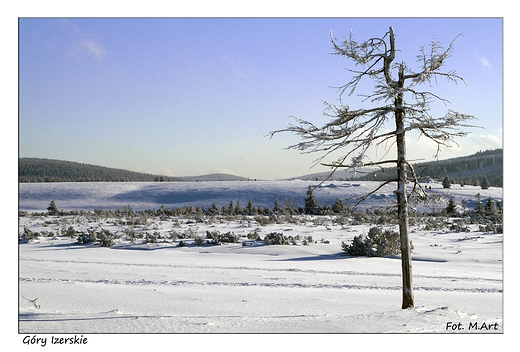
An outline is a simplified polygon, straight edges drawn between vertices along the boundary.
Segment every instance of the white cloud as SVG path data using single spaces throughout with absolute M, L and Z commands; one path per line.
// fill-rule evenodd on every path
M 105 55 L 105 51 L 102 45 L 98 41 L 91 39 L 83 39 L 80 44 L 87 52 L 92 54 L 93 55 L 98 59 L 102 59 Z
M 493 134 L 483 135 L 469 134 L 468 136 L 455 139 L 456 143 L 451 143 L 450 147 L 446 146 L 441 146 L 441 150 L 438 155 L 439 159 L 445 159 L 470 155 L 480 151 L 490 150 L 502 148 L 502 141 L 501 137 Z M 420 159 L 431 160 L 437 149 L 437 145 L 432 141 L 424 137 L 417 140 L 411 139 L 407 139 L 407 148 L 409 160 Z
M 490 69 L 491 66 L 489 62 L 486 58 L 481 58 L 480 60 L 482 64 L 486 67 L 489 67 Z
M 491 64 L 488 59 L 482 56 L 481 57 L 480 55 L 479 60 L 484 67 L 487 68 L 491 69 L 492 68 Z
M 79 27 L 73 21 L 66 19 L 60 20 L 60 24 L 69 31 L 68 35 L 72 42 L 68 42 L 68 49 L 67 51 L 68 55 L 76 59 L 81 59 L 87 57 L 93 57 L 98 60 L 102 60 L 104 57 L 106 52 L 101 42 L 97 39 L 95 34 L 91 34 L 83 33 Z
M 479 150 L 483 150 L 492 149 L 502 148 L 502 139 L 499 137 L 495 135 L 477 135 L 472 138 L 471 138 L 473 143 L 477 146 L 479 146 Z
M 79 27 L 70 20 L 68 19 L 60 19 L 59 22 L 60 25 L 65 28 L 69 29 L 73 35 L 78 35 L 80 32 Z
M 68 53 L 71 57 L 78 59 L 82 59 L 83 58 L 92 56 L 98 60 L 102 60 L 105 55 L 105 51 L 101 43 L 94 39 L 81 39 L 77 41 L 69 48 Z

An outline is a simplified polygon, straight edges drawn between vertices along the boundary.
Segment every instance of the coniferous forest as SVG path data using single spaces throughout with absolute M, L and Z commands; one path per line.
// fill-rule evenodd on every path
M 19 183 L 46 182 L 137 182 L 172 181 L 179 181 L 179 178 L 141 173 L 127 170 L 111 168 L 76 162 L 49 159 L 31 158 L 19 158 Z
M 489 186 L 498 187 L 503 187 L 503 149 L 496 149 L 494 150 L 480 151 L 474 154 L 467 156 L 435 161 L 412 164 L 415 172 L 419 178 L 441 180 L 447 177 L 451 184 L 471 185 L 480 186 L 484 182 L 489 182 Z M 382 181 L 396 178 L 396 173 L 394 169 L 390 168 L 384 168 L 357 178 L 361 180 Z

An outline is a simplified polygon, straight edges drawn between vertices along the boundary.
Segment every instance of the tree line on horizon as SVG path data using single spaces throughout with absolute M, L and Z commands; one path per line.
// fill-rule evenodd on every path
M 173 182 L 184 181 L 181 178 L 149 174 L 82 163 L 50 159 L 32 158 L 19 158 L 19 183 L 60 182 Z M 436 179 L 441 181 L 448 176 L 450 183 L 480 186 L 485 175 L 491 187 L 503 187 L 503 149 L 496 149 L 483 151 L 467 156 L 416 164 L 414 166 L 416 172 L 420 177 Z M 383 169 L 348 179 L 350 180 L 373 181 L 384 181 L 396 177 L 395 170 Z
M 503 149 L 499 149 L 480 151 L 472 155 L 422 163 L 414 164 L 415 171 L 418 177 L 424 179 L 432 179 L 441 181 L 448 177 L 451 184 L 455 184 L 481 186 L 482 182 L 489 182 L 489 186 L 496 187 L 503 187 Z M 396 177 L 396 171 L 393 169 L 381 169 L 357 178 L 358 180 L 371 181 L 385 181 Z
M 57 182 L 140 182 L 179 181 L 179 178 L 135 172 L 127 170 L 111 168 L 83 163 L 50 159 L 30 158 L 19 158 L 19 174 L 18 179 L 20 183 Z

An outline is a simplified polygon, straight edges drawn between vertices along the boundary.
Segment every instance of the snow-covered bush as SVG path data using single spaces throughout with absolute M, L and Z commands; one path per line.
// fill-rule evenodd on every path
M 272 233 L 267 234 L 264 238 L 264 242 L 269 245 L 279 245 L 288 244 L 288 240 L 286 236 L 285 236 L 281 233 L 272 232 Z
M 400 237 L 397 232 L 390 230 L 383 231 L 380 227 L 372 227 L 366 236 L 360 235 L 354 237 L 352 244 L 348 245 L 342 242 L 342 250 L 353 256 L 370 256 L 368 257 L 377 256 L 385 256 L 396 255 L 400 253 Z
M 429 231 L 435 230 L 439 230 L 443 229 L 445 225 L 440 219 L 436 218 L 427 218 L 425 222 L 424 230 Z
M 449 178 L 449 177 L 446 176 L 443 180 L 442 182 L 443 188 L 450 188 L 451 186 L 451 182 Z
M 137 237 L 136 233 L 134 229 L 135 228 L 125 228 L 123 231 L 128 239 L 130 239 L 131 243 L 135 243 L 135 241 Z
M 220 240 L 221 242 L 230 243 L 238 243 L 239 237 L 240 236 L 235 235 L 234 232 L 228 232 L 220 236 Z
M 77 236 L 76 238 L 78 243 L 83 244 L 91 243 L 96 241 L 97 239 L 96 233 L 92 229 L 88 229 L 87 232 L 88 233 L 82 232 L 77 232 Z
M 197 231 L 190 227 L 184 233 L 182 238 L 186 239 L 193 238 L 197 237 Z M 179 238 L 181 238 L 180 235 Z
M 222 243 L 238 243 L 239 239 L 239 236 L 237 236 L 232 232 L 228 232 L 224 234 L 221 234 L 218 230 L 212 231 L 207 230 L 206 233 L 206 238 L 212 240 L 207 242 L 215 245 L 219 245 Z
M 217 230 L 212 231 L 206 230 L 206 238 L 208 239 L 212 239 L 217 237 L 220 236 L 220 232 Z
M 59 211 L 56 205 L 54 200 L 53 199 L 47 208 L 49 216 L 50 215 L 58 215 Z
M 338 198 L 336 198 L 335 202 L 332 206 L 332 211 L 336 214 L 346 213 L 347 209 L 344 204 L 342 200 Z
M 258 233 L 256 229 L 255 231 L 248 233 L 246 237 L 248 238 L 246 239 L 255 240 L 259 240 L 260 238 L 259 234 Z
M 282 233 L 273 232 L 268 234 L 264 237 L 264 243 L 268 245 L 299 245 L 297 244 L 308 245 L 314 243 L 312 236 L 303 236 L 299 235 L 291 236 L 286 236 Z
M 98 232 L 93 229 L 88 229 L 86 233 L 82 232 L 78 232 L 77 238 L 77 242 L 82 244 L 93 243 L 99 244 L 102 247 L 109 247 L 115 244 L 115 235 L 107 229 L 102 229 Z
M 485 232 L 496 233 L 500 234 L 503 233 L 503 225 L 501 224 L 497 224 L 489 223 L 485 225 L 479 225 L 478 232 Z
M 352 256 L 368 256 L 370 245 L 368 239 L 364 239 L 363 235 L 358 235 L 360 236 L 355 236 L 353 239 L 352 244 L 349 245 L 342 241 L 341 249 L 344 251 L 349 255 Z
M 156 243 L 158 242 L 159 234 L 160 236 L 159 232 L 155 232 L 152 234 L 151 234 L 147 232 L 145 238 L 146 243 Z
M 457 232 L 469 232 L 470 230 L 466 224 L 465 225 L 464 221 L 456 221 L 449 227 L 450 231 Z
M 34 232 L 28 228 L 26 227 L 24 227 L 24 231 L 23 233 L 19 235 L 19 242 L 23 242 L 27 241 L 34 240 L 38 239 L 40 235 L 38 232 Z
M 114 238 L 115 240 L 115 235 L 108 230 L 106 229 L 102 229 L 100 233 L 98 235 L 99 241 L 99 245 L 102 247 L 109 247 L 114 245 L 115 243 Z
M 258 222 L 260 226 L 266 226 L 271 224 L 275 222 L 275 217 L 268 216 L 262 215 L 256 215 L 254 218 L 254 220 Z
M 76 233 L 75 229 L 71 226 L 70 225 L 66 231 L 65 236 L 73 238 L 71 237 L 73 237 L 77 234 Z
M 205 242 L 202 236 L 198 235 L 197 234 L 194 238 L 194 244 L 200 246 L 205 244 Z
M 173 230 L 171 230 L 170 237 L 172 240 L 172 242 L 177 242 L 177 241 L 179 238 L 177 231 Z

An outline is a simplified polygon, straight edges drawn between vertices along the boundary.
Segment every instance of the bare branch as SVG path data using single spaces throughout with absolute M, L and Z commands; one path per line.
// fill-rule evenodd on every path
M 421 53 L 417 56 L 417 61 L 422 63 L 421 71 L 407 75 L 405 75 L 405 79 L 412 79 L 417 84 L 427 82 L 431 82 L 432 77 L 443 76 L 456 83 L 460 80 L 465 83 L 463 79 L 457 75 L 455 71 L 445 73 L 438 71 L 443 65 L 445 60 L 450 56 L 455 42 L 461 34 L 459 34 L 450 44 L 448 48 L 445 50 L 441 43 L 434 38 L 430 46 L 431 48 L 428 56 L 423 46 L 420 50 Z
M 374 166 L 391 163 L 397 163 L 397 160 L 386 160 L 384 161 L 375 162 L 365 163 L 362 165 L 365 167 Z M 321 165 L 329 167 L 338 168 L 352 168 L 352 166 L 351 165 L 335 164 L 337 163 L 326 164 L 322 163 Z
M 373 194 L 386 185 L 393 182 L 397 182 L 397 179 L 390 179 L 392 180 L 388 180 L 380 184 L 377 188 L 370 192 L 366 194 L 362 197 L 354 204 L 354 208 Z
M 415 194 L 420 200 L 424 200 L 428 197 L 426 191 L 419 182 L 419 179 L 411 163 L 407 162 L 406 163 L 412 174 L 413 180 L 413 188 L 408 197 L 409 204 L 411 199 Z
M 27 298 L 22 295 L 22 297 L 34 305 L 35 308 L 40 309 L 41 306 L 36 303 L 36 300 L 40 299 L 38 298 L 32 299 L 32 300 Z
M 387 83 L 393 85 L 393 79 L 391 75 L 390 68 L 391 64 L 395 57 L 395 39 L 392 27 L 382 38 L 372 38 L 358 44 L 353 38 L 353 32 L 351 31 L 349 38 L 345 38 L 345 41 L 339 46 L 330 29 L 332 43 L 335 51 L 333 54 L 345 56 L 355 61 L 356 65 L 360 65 L 364 66 L 370 64 L 368 68 L 362 71 L 350 71 L 357 74 L 351 81 L 339 88 L 340 94 L 340 99 L 346 90 L 350 88 L 349 97 L 355 91 L 360 80 L 366 76 L 375 76 L 379 74 L 384 73 Z M 374 71 L 373 69 L 381 60 L 383 58 L 383 67 Z M 389 49 L 384 39 L 390 33 L 390 41 L 391 47 Z

